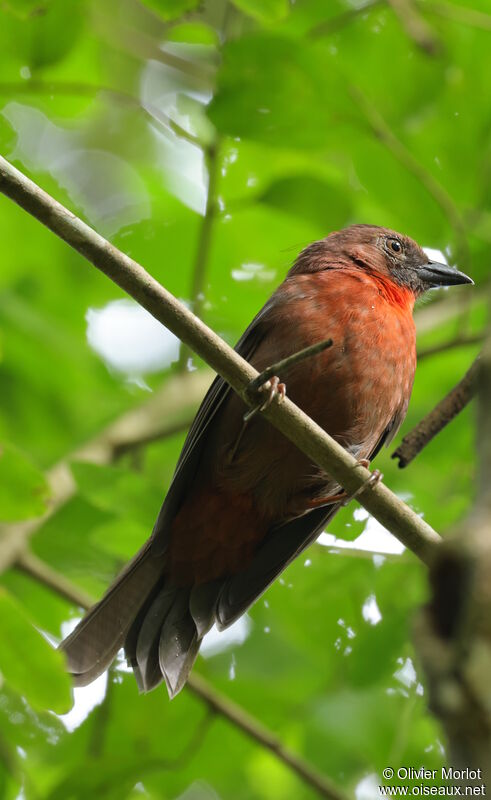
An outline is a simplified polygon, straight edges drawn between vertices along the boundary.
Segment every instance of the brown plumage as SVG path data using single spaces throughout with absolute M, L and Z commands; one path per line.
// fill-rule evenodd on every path
M 238 618 L 288 564 L 315 539 L 340 506 L 328 502 L 342 488 L 259 415 L 243 425 L 244 404 L 218 377 L 208 392 L 186 440 L 173 480 L 151 537 L 126 570 L 62 645 L 77 684 L 88 683 L 107 667 L 123 644 L 141 689 L 149 690 L 165 679 L 171 697 L 181 689 L 195 659 L 203 636 L 215 621 L 222 629 Z M 471 282 L 464 274 L 429 261 L 419 246 L 409 238 L 383 228 L 360 225 L 335 233 L 304 249 L 287 276 L 245 332 L 236 349 L 259 370 L 301 349 L 330 337 L 333 347 L 292 367 L 283 378 L 287 384 L 289 397 L 358 459 L 371 459 L 395 434 L 406 414 L 416 367 L 415 334 L 412 312 L 415 299 L 429 287 Z

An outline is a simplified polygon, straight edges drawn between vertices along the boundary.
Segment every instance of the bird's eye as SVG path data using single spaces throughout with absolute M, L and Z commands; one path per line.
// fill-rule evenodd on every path
M 397 239 L 393 238 L 388 240 L 387 244 L 391 251 L 398 254 L 402 252 L 402 245 L 400 241 Z

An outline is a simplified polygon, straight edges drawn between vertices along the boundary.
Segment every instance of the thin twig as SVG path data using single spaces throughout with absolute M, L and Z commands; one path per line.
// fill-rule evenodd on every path
M 406 435 L 399 446 L 390 457 L 399 459 L 399 468 L 405 468 L 435 436 L 461 412 L 473 398 L 476 392 L 479 366 L 479 356 L 462 379 L 413 430 Z
M 218 139 L 214 144 L 209 146 L 205 152 L 208 175 L 207 197 L 205 211 L 200 228 L 192 274 L 191 297 L 191 308 L 196 316 L 201 317 L 204 300 L 206 273 L 208 263 L 212 232 L 216 211 L 216 188 L 218 176 L 220 143 Z M 189 348 L 182 346 L 180 353 L 179 364 L 181 369 L 185 367 L 191 354 Z
M 443 187 L 425 167 L 415 158 L 410 150 L 399 140 L 376 107 L 359 88 L 351 85 L 350 90 L 354 100 L 362 111 L 372 131 L 375 135 L 397 159 L 421 184 L 433 198 L 448 219 L 454 231 L 456 242 L 456 257 L 461 269 L 466 272 L 470 272 L 470 255 L 465 224 L 452 198 Z
M 369 0 L 361 5 L 347 10 L 320 23 L 315 25 L 307 34 L 312 38 L 318 38 L 326 36 L 336 32 L 352 22 L 360 16 L 374 9 L 386 5 L 387 0 Z
M 441 45 L 431 28 L 419 11 L 415 4 L 414 0 L 388 0 L 388 4 L 392 7 L 408 37 L 422 50 L 429 55 L 433 56 L 441 50 Z
M 112 679 L 114 668 L 112 664 L 108 671 L 108 678 L 104 698 L 101 704 L 96 707 L 91 719 L 91 728 L 87 744 L 87 754 L 89 758 L 96 759 L 103 758 L 107 734 L 107 730 L 111 717 L 114 690 L 115 686 Z
M 347 796 L 326 777 L 319 773 L 301 758 L 287 749 L 278 738 L 271 733 L 257 720 L 237 705 L 216 691 L 199 675 L 192 673 L 187 680 L 186 689 L 206 703 L 210 711 L 223 717 L 251 738 L 258 744 L 272 752 L 274 756 L 306 783 L 315 789 L 320 796 L 332 800 L 347 800 Z M 84 609 L 89 609 L 93 602 L 92 598 L 38 558 L 29 553 L 23 555 L 16 566 L 47 587 L 76 605 Z M 196 745 L 196 736 L 179 758 L 171 763 L 174 768 L 180 765 L 183 758 L 187 757 Z
M 83 609 L 88 609 L 93 605 L 94 601 L 92 597 L 82 589 L 75 585 L 61 573 L 58 572 L 30 551 L 26 550 L 19 557 L 15 564 L 16 569 L 30 576 L 40 583 L 53 590 L 59 595 L 69 602 Z
M 200 148 L 205 146 L 203 142 L 172 119 L 157 107 L 149 103 L 144 104 L 135 96 L 114 87 L 94 85 L 80 82 L 58 81 L 42 81 L 34 78 L 26 81 L 20 81 L 0 82 L 0 94 L 17 95 L 21 94 L 62 95 L 94 98 L 101 94 L 111 98 L 122 104 L 135 108 L 143 113 L 148 119 L 152 125 L 157 125 L 165 130 L 170 130 L 177 136 Z
M 211 87 L 213 84 L 216 73 L 216 66 L 203 60 L 193 61 L 178 55 L 168 49 L 164 49 L 156 39 L 131 26 L 120 26 L 113 29 L 107 27 L 106 34 L 118 48 L 123 44 L 129 52 L 146 61 L 150 59 L 162 63 L 171 68 L 176 70 L 201 86 Z
M 424 359 L 452 349 L 466 347 L 482 343 L 484 336 L 484 332 L 466 336 L 458 336 L 445 342 L 438 344 L 419 350 L 418 351 L 417 356 L 418 362 Z
M 460 25 L 464 25 L 491 32 L 491 15 L 476 9 L 459 6 L 453 3 L 438 2 L 434 0 L 417 0 L 418 4 L 421 9 L 442 17 Z
M 22 555 L 28 541 L 56 511 L 73 497 L 77 490 L 70 468 L 70 461 L 87 461 L 100 465 L 109 464 L 121 455 L 122 451 L 140 447 L 150 439 L 164 438 L 174 432 L 172 425 L 184 419 L 190 422 L 204 392 L 208 388 L 211 378 L 209 371 L 201 370 L 169 378 L 163 388 L 141 406 L 123 414 L 98 435 L 52 467 L 45 475 L 51 491 L 49 505 L 43 516 L 16 523 L 0 524 L 0 572 L 5 571 Z M 161 423 L 164 409 L 166 420 Z
M 173 423 L 164 418 L 160 427 L 153 428 L 149 427 L 147 431 L 142 431 L 138 437 L 127 438 L 119 443 L 113 442 L 113 460 L 116 461 L 128 453 L 139 451 L 151 444 L 165 440 L 177 435 L 182 434 L 187 431 L 192 421 L 191 416 L 187 416 Z
M 253 394 L 259 390 L 272 376 L 281 376 L 281 373 L 298 363 L 306 359 L 314 356 L 322 352 L 333 345 L 333 339 L 328 339 L 305 348 L 279 361 L 263 370 L 255 379 L 251 381 L 247 390 Z
M 0 156 L 0 190 L 65 241 L 130 295 L 151 314 L 190 347 L 224 378 L 244 401 L 247 407 L 251 405 L 247 390 L 248 385 L 258 374 L 255 369 L 162 286 L 139 264 L 121 252 Z M 272 404 L 261 413 L 267 419 L 315 463 L 331 476 L 351 495 L 369 480 L 371 473 L 317 424 L 285 397 L 281 404 Z M 416 513 L 381 482 L 361 494 L 359 500 L 375 518 L 426 563 L 430 563 L 441 540 L 438 534 Z M 11 538 L 8 549 L 21 553 L 22 544 L 13 545 Z
M 489 682 L 489 666 L 491 662 L 491 595 L 490 591 L 491 559 L 490 517 L 491 505 L 490 475 L 491 465 L 491 328 L 486 338 L 477 370 L 476 385 L 478 443 L 476 473 L 478 479 L 475 505 L 466 519 L 457 525 L 446 539 L 430 572 L 431 600 L 419 614 L 414 625 L 415 640 L 420 660 L 425 670 L 430 706 L 443 725 L 448 745 L 448 761 L 456 770 L 463 770 L 461 785 L 466 784 L 465 794 L 483 794 L 491 779 L 491 710 Z
M 333 800 L 347 800 L 347 796 L 328 778 L 321 774 L 297 755 L 288 750 L 279 739 L 260 723 L 239 706 L 228 699 L 220 695 L 199 675 L 194 673 L 188 683 L 188 687 L 191 692 L 207 703 L 210 708 L 230 721 L 244 733 L 262 747 L 268 750 L 280 761 L 317 792 L 319 796 Z

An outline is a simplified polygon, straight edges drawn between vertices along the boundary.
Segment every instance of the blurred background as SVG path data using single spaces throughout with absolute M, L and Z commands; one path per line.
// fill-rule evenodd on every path
M 384 766 L 437 769 L 446 762 L 443 732 L 427 708 L 424 681 L 411 641 L 411 620 L 428 593 L 422 565 L 355 503 L 340 513 L 316 545 L 294 563 L 242 620 L 224 634 L 210 632 L 194 670 L 202 678 L 170 703 L 163 687 L 143 697 L 122 662 L 91 686 L 72 695 L 61 658 L 49 647 L 66 634 L 148 535 L 165 495 L 187 428 L 212 376 L 208 368 L 115 286 L 5 197 L 0 202 L 0 799 L 141 798 L 232 800 L 334 797 L 329 780 L 350 798 L 376 799 Z M 282 278 L 301 247 L 353 221 L 394 227 L 474 277 L 476 288 L 434 293 L 416 311 L 420 363 L 404 434 L 463 376 L 478 351 L 484 325 L 491 235 L 491 113 L 488 101 L 491 70 L 491 3 L 487 0 L 204 0 L 3 0 L 0 6 L 0 152 L 149 271 L 232 345 Z M 377 461 L 388 485 L 442 533 L 465 514 L 473 499 L 475 456 L 474 410 L 470 407 L 403 472 L 385 451 Z

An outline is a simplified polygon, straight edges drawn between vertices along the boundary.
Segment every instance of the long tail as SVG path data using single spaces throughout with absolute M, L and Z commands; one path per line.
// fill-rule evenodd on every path
M 133 668 L 140 691 L 149 691 L 165 680 L 170 698 L 174 697 L 184 685 L 195 660 L 203 637 L 215 622 L 220 631 L 229 626 L 257 599 L 290 562 L 314 540 L 339 508 L 339 504 L 326 509 L 320 508 L 271 530 L 249 564 L 237 574 L 190 587 L 178 587 L 166 574 L 166 554 L 152 547 L 153 539 L 149 540 L 118 577 L 98 604 L 93 607 L 61 645 L 67 657 L 69 670 L 73 673 L 75 685 L 85 686 L 99 676 L 112 662 L 120 648 L 124 647 L 127 658 Z
M 112 585 L 99 603 L 92 607 L 76 628 L 61 644 L 76 686 L 86 686 L 108 668 L 120 648 L 124 646 L 127 659 L 132 664 L 140 691 L 149 691 L 164 680 L 171 698 L 180 691 L 186 680 L 197 655 L 202 638 L 214 622 L 214 611 L 220 586 L 217 582 L 191 588 L 181 588 L 174 585 L 164 576 L 165 556 L 155 556 L 151 549 L 151 542 L 147 542 Z

